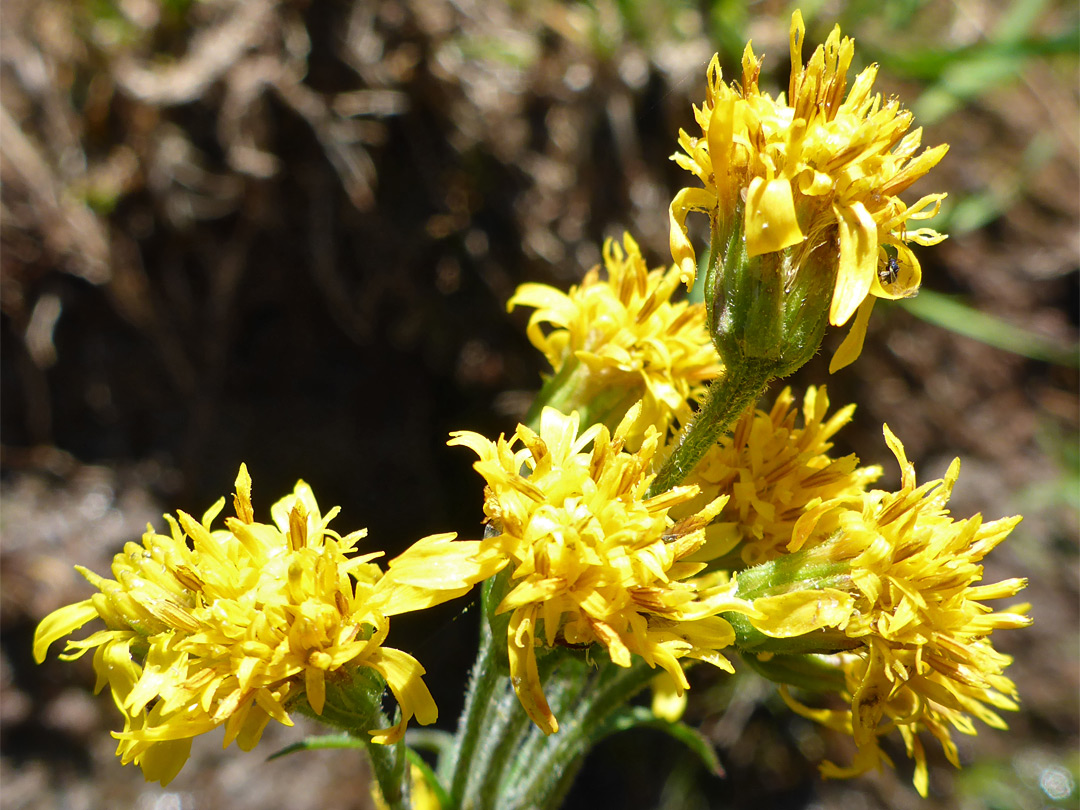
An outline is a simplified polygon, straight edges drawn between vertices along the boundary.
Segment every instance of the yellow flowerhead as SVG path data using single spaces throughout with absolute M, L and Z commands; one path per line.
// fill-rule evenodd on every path
M 787 268 L 811 263 L 817 272 L 836 272 L 828 322 L 842 326 L 859 310 L 853 328 L 832 362 L 831 371 L 848 364 L 859 355 L 874 297 L 894 299 L 916 294 L 921 280 L 920 264 L 907 244 L 934 245 L 945 237 L 930 228 L 907 229 L 908 222 L 927 219 L 935 215 L 945 194 L 930 194 L 909 207 L 897 197 L 941 160 L 949 147 L 942 145 L 918 153 L 922 134 L 921 127 L 909 132 L 913 116 L 896 101 L 871 92 L 878 68 L 874 64 L 857 75 L 848 93 L 847 77 L 855 44 L 836 27 L 805 65 L 801 59 L 805 29 L 800 11 L 793 12 L 790 36 L 792 70 L 787 94 L 772 98 L 757 87 L 761 63 L 748 43 L 743 55 L 741 82 L 725 85 L 716 56 L 709 65 L 707 99 L 694 113 L 702 134 L 699 138 L 680 131 L 681 152 L 672 159 L 699 178 L 705 188 L 686 188 L 677 193 L 670 206 L 672 254 L 688 282 L 696 273 L 696 255 L 687 235 L 685 220 L 690 211 L 703 211 L 711 217 L 714 245 L 727 245 L 731 234 L 741 231 L 748 257 L 788 250 Z
M 493 442 L 475 433 L 457 432 L 449 444 L 469 446 L 481 458 L 474 466 L 487 482 L 484 511 L 496 534 L 480 542 L 483 548 L 512 567 L 512 586 L 496 612 L 512 611 L 507 632 L 511 677 L 521 703 L 538 727 L 549 734 L 559 729 L 540 685 L 534 646 L 605 645 L 613 663 L 629 668 L 634 654 L 670 673 L 681 691 L 689 687 L 678 659 L 695 657 L 730 671 L 729 662 L 717 651 L 734 641 L 730 624 L 716 614 L 750 609 L 746 603 L 732 597 L 734 582 L 701 595 L 689 579 L 705 565 L 683 561 L 704 543 L 704 525 L 722 509 L 725 498 L 717 498 L 681 522 L 674 521 L 668 511 L 698 494 L 695 486 L 678 487 L 652 498 L 644 497 L 653 476 L 648 472 L 660 438 L 655 428 L 648 429 L 637 453 L 624 451 L 626 434 L 637 415 L 631 410 L 612 435 L 604 425 L 594 425 L 579 435 L 579 417 L 544 408 L 538 433 L 520 425 L 512 439 Z
M 880 467 L 859 467 L 857 457 L 850 455 L 840 458 L 830 458 L 831 438 L 851 419 L 855 405 L 849 405 L 827 418 L 829 402 L 825 387 L 809 387 L 803 400 L 801 428 L 796 426 L 797 412 L 790 388 L 783 389 L 770 411 L 751 409 L 707 453 L 686 480 L 699 486 L 702 494 L 690 504 L 691 509 L 701 499 L 725 494 L 730 497 L 719 517 L 707 530 L 708 543 L 693 559 L 716 560 L 736 548 L 744 564 L 755 565 L 785 554 L 796 521 L 809 509 L 843 494 L 860 494 L 881 475 Z
M 34 658 L 43 662 L 50 644 L 100 617 L 107 627 L 82 640 L 68 640 L 66 659 L 76 658 L 94 648 L 99 691 L 107 682 L 126 722 L 117 751 L 123 762 L 139 764 L 148 780 L 171 782 L 186 761 L 192 737 L 225 724 L 225 745 L 236 739 L 243 750 L 254 748 L 270 718 L 291 726 L 288 709 L 303 699 L 316 714 L 323 714 L 328 683 L 347 682 L 350 673 L 363 666 L 381 675 L 401 706 L 402 721 L 392 728 L 370 732 L 378 743 L 399 739 L 410 716 L 425 724 L 435 721 L 438 709 L 421 677 L 425 670 L 409 654 L 384 646 L 391 615 L 424 607 L 461 595 L 490 571 L 472 562 L 478 543 L 452 541 L 453 534 L 426 537 L 393 561 L 386 575 L 371 561 L 383 552 L 350 556 L 366 530 L 341 536 L 327 527 L 338 508 L 322 515 L 311 489 L 303 482 L 271 508 L 272 524 L 255 523 L 248 472 L 242 465 L 236 481 L 235 517 L 225 519 L 225 529 L 209 529 L 225 502 L 222 498 L 198 521 L 182 511 L 166 517 L 172 532 L 164 536 L 148 528 L 141 545 L 130 542 L 112 563 L 113 580 L 76 567 L 101 593 L 53 612 L 40 623 L 34 639 Z
M 609 413 L 615 410 L 614 425 L 632 403 L 642 400 L 639 435 L 646 425 L 655 425 L 662 433 L 674 420 L 685 421 L 690 412 L 689 402 L 702 396 L 707 382 L 718 376 L 722 368 L 705 327 L 704 306 L 670 300 L 678 285 L 678 272 L 673 268 L 648 270 L 639 247 L 628 233 L 621 246 L 611 239 L 605 243 L 603 256 L 607 279 L 601 279 L 599 265 L 588 272 L 581 283 L 565 293 L 546 285 L 531 283 L 520 286 L 508 303 L 508 310 L 520 305 L 534 308 L 526 331 L 531 342 L 546 356 L 556 374 L 577 374 L 579 379 L 569 383 L 572 399 L 563 401 L 564 410 L 591 407 L 592 421 L 608 421 Z
M 800 564 L 834 574 L 818 578 L 819 593 L 847 607 L 844 618 L 817 624 L 808 613 L 801 629 L 782 619 L 794 592 L 755 601 L 755 607 L 771 616 L 764 622 L 750 620 L 770 635 L 787 637 L 828 626 L 842 633 L 855 648 L 841 657 L 851 708 L 843 712 L 814 711 L 787 699 L 800 713 L 851 733 L 860 751 L 852 765 L 844 769 L 826 762 L 822 770 L 826 776 L 851 776 L 888 761 L 878 747 L 878 737 L 897 727 L 916 766 L 915 785 L 924 796 L 927 788 L 926 758 L 916 732 L 927 729 L 940 741 L 950 762 L 959 765 L 950 729 L 975 735 L 973 716 L 998 729 L 1006 726 L 994 709 L 1016 710 L 1016 686 L 1003 673 L 1012 658 L 993 649 L 990 636 L 994 630 L 1028 626 L 1025 605 L 997 612 L 983 602 L 1015 596 L 1027 583 L 1016 578 L 982 586 L 982 559 L 1007 536 L 1020 519 L 1014 516 L 984 524 L 979 516 L 954 522 L 946 507 L 960 468 L 956 460 L 943 479 L 916 487 L 914 470 L 897 438 L 886 428 L 886 439 L 902 468 L 902 488 L 896 493 L 873 491 L 858 497 L 844 496 L 807 513 L 796 526 L 790 548 L 806 547 Z

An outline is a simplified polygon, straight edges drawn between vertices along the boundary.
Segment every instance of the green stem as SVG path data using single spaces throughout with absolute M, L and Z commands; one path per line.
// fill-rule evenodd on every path
M 370 735 L 364 733 L 366 745 L 374 774 L 385 802 L 390 810 L 409 810 L 412 806 L 409 788 L 411 784 L 406 767 L 407 761 L 405 741 L 402 740 L 391 745 L 378 744 L 372 741 Z
M 500 676 L 491 628 L 485 616 L 481 616 L 481 636 L 477 658 L 472 671 L 464 706 L 454 745 L 443 767 L 441 762 L 440 775 L 445 784 L 448 776 L 450 794 L 455 802 L 460 802 L 464 795 L 475 751 L 484 731 L 484 721 Z
M 514 810 L 553 810 L 563 798 L 583 762 L 585 753 L 594 741 L 593 734 L 608 717 L 642 689 L 656 673 L 641 660 L 626 669 L 609 662 L 602 664 L 599 672 L 581 695 L 576 708 L 566 719 L 558 733 L 547 738 L 543 747 L 528 765 L 529 771 L 525 779 L 509 787 L 505 800 L 499 807 Z
M 584 661 L 564 658 L 553 677 L 546 680 L 544 687 L 545 695 L 555 717 L 566 717 L 577 705 L 592 680 L 591 666 Z M 503 797 L 509 794 L 517 784 L 531 777 L 536 761 L 549 742 L 549 737 L 533 725 L 529 723 L 514 750 L 505 752 L 513 755 L 513 762 L 504 761 L 502 772 L 498 774 L 497 797 Z M 499 804 L 493 805 L 498 810 Z
M 471 764 L 469 777 L 460 806 L 463 810 L 501 810 L 502 778 L 512 757 L 521 750 L 533 727 L 531 720 L 519 703 L 516 693 L 508 684 L 500 698 L 492 703 L 492 708 L 485 717 L 483 739 Z M 550 682 L 550 675 L 559 663 L 558 655 L 548 655 L 539 661 L 539 674 L 542 682 Z
M 491 787 L 495 775 L 501 771 L 509 754 L 515 750 L 527 733 L 530 720 L 519 704 L 516 694 L 507 682 L 500 696 L 491 703 L 491 710 L 485 716 L 483 740 L 470 765 L 468 777 L 459 805 L 464 810 L 475 810 L 492 806 L 490 799 Z
M 633 386 L 627 389 L 620 386 L 602 387 L 591 374 L 590 369 L 575 358 L 569 358 L 557 374 L 547 379 L 532 404 L 522 423 L 534 431 L 539 431 L 540 419 L 544 407 L 552 407 L 564 414 L 577 410 L 583 428 L 598 423 L 603 423 L 613 430 L 631 406 L 641 398 L 642 388 Z
M 581 377 L 588 372 L 575 357 L 571 357 L 566 359 L 561 369 L 554 375 L 546 379 L 537 395 L 534 399 L 522 423 L 534 430 L 538 430 L 541 412 L 545 406 L 551 406 L 565 413 L 568 405 L 573 402 Z
M 773 374 L 774 363 L 745 361 L 725 368 L 724 376 L 712 383 L 702 407 L 678 434 L 674 450 L 657 475 L 649 489 L 648 496 L 654 496 L 663 493 L 680 484 L 706 453 L 745 410 L 757 401 Z
M 381 710 L 372 708 L 371 685 L 359 677 L 358 682 L 343 685 L 333 693 L 334 700 L 326 702 L 322 714 L 316 714 L 304 699 L 300 701 L 293 707 L 300 713 L 319 722 L 346 730 L 349 735 L 363 744 L 370 758 L 374 778 L 385 801 L 390 810 L 407 810 L 411 807 L 410 784 L 406 767 L 406 747 L 404 739 L 390 745 L 375 743 L 367 730 L 375 728 L 387 728 L 392 724 Z

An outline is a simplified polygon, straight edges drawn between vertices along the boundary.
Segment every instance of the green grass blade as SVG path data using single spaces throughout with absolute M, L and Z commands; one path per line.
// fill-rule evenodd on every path
M 1069 367 L 1080 367 L 1080 345 L 1069 346 L 1008 323 L 998 317 L 976 310 L 956 299 L 936 292 L 923 290 L 917 297 L 897 302 L 909 312 L 920 319 L 994 347 L 1036 360 Z

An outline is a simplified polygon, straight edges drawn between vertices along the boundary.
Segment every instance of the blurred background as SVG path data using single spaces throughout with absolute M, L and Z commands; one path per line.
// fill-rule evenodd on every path
M 748 37 L 765 60 L 762 89 L 787 87 L 789 2 L 598 0 L 574 3 L 479 0 L 276 2 L 269 0 L 5 0 L 0 4 L 0 530 L 0 777 L 3 808 L 367 808 L 366 769 L 355 752 L 303 753 L 266 763 L 265 756 L 313 729 L 270 729 L 256 752 L 221 751 L 220 734 L 201 739 L 181 776 L 165 790 L 113 757 L 118 715 L 107 696 L 93 697 L 91 662 L 32 664 L 29 641 L 41 616 L 92 592 L 72 564 L 106 573 L 111 555 L 178 507 L 198 514 L 229 491 L 241 460 L 252 470 L 257 516 L 304 477 L 325 506 L 341 504 L 338 531 L 369 527 L 371 547 L 394 552 L 432 531 L 480 535 L 482 485 L 467 451 L 444 447 L 449 430 L 511 431 L 547 369 L 523 336 L 526 313 L 504 311 L 515 285 L 538 280 L 566 288 L 599 260 L 602 240 L 631 230 L 653 266 L 667 262 L 667 201 L 693 179 L 667 160 L 703 93 L 705 67 L 714 50 L 731 78 Z M 644 730 L 612 738 L 593 753 L 566 803 L 569 808 L 1045 808 L 1078 806 L 1078 524 L 1080 477 L 1077 333 L 1080 320 L 1080 121 L 1078 7 L 1070 1 L 806 0 L 807 56 L 837 22 L 857 40 L 855 68 L 880 63 L 879 89 L 913 109 L 927 145 L 950 142 L 949 156 L 908 197 L 945 189 L 950 196 L 935 226 L 951 238 L 922 252 L 924 293 L 907 303 L 878 303 L 862 358 L 831 378 L 826 365 L 844 330 L 828 333 L 823 351 L 791 381 L 797 392 L 826 381 L 833 403 L 858 402 L 857 420 L 840 434 L 837 450 L 886 467 L 889 487 L 899 476 L 880 434 L 884 421 L 902 438 L 922 480 L 940 476 L 955 455 L 964 461 L 953 513 L 1027 518 L 988 562 L 987 580 L 1026 575 L 1036 625 L 994 641 L 1018 660 L 1010 670 L 1024 700 L 1008 731 L 958 737 L 965 768 L 956 772 L 931 741 L 931 800 L 918 799 L 901 746 L 891 747 L 899 771 L 825 783 L 815 773 L 822 756 L 848 757 L 842 742 L 789 713 L 767 683 L 694 669 L 689 716 L 715 743 L 729 776 L 713 778 L 679 744 Z M 452 730 L 475 643 L 476 614 L 461 600 L 425 615 L 394 618 L 393 641 L 423 661 L 446 728 Z

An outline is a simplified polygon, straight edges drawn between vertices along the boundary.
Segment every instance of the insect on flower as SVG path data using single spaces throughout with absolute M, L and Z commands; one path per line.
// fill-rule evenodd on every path
M 889 256 L 886 263 L 878 268 L 878 278 L 880 283 L 884 288 L 895 284 L 899 276 L 900 267 L 896 256 Z

